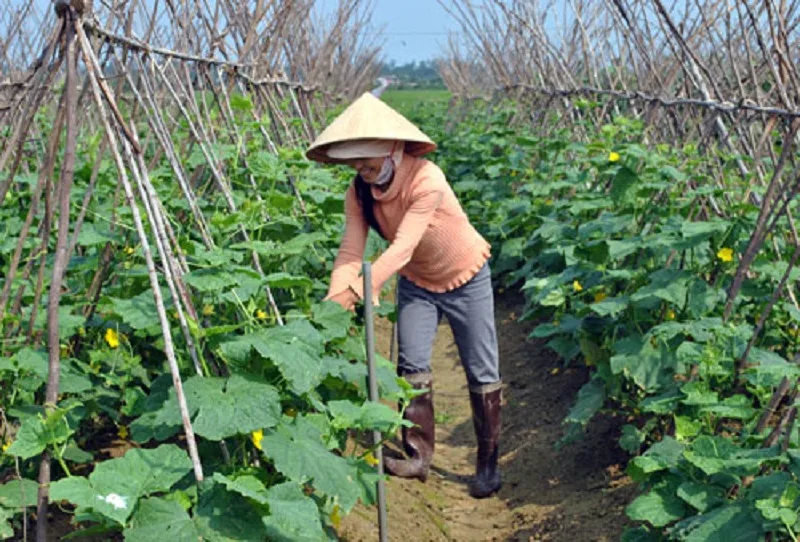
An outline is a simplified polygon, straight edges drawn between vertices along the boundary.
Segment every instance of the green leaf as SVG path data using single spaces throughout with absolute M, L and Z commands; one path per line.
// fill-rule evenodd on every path
M 154 449 L 131 449 L 123 457 L 98 463 L 88 479 L 80 477 L 65 478 L 56 482 L 51 485 L 51 497 L 53 501 L 65 500 L 84 508 L 90 508 L 123 525 L 136 507 L 137 501 L 141 498 L 155 493 L 166 492 L 183 477 L 191 471 L 192 465 L 185 451 L 172 444 L 167 444 Z
M 268 539 L 278 542 L 313 541 L 324 541 L 328 540 L 323 530 L 318 508 L 312 499 L 305 495 L 299 485 L 294 482 L 287 482 L 270 488 L 268 500 L 271 515 L 263 518 L 263 522 L 266 527 Z
M 702 429 L 703 425 L 703 421 L 687 416 L 674 416 L 675 430 L 675 437 L 682 442 L 698 435 Z
M 642 444 L 646 437 L 646 433 L 642 432 L 635 425 L 627 424 L 622 427 L 622 434 L 619 440 L 620 446 L 621 448 L 631 454 L 638 454 Z
M 361 491 L 354 484 L 354 473 L 345 459 L 328 450 L 322 441 L 320 431 L 299 415 L 289 423 L 284 422 L 276 428 L 265 432 L 262 443 L 264 454 L 274 462 L 275 468 L 290 479 L 298 483 L 310 482 L 315 488 L 326 495 L 339 498 L 340 505 L 345 512 L 349 512 L 359 498 Z
M 239 285 L 239 283 L 228 267 L 222 267 L 220 268 L 206 268 L 194 270 L 184 276 L 184 279 L 188 285 L 204 293 L 220 292 Z
M 194 512 L 194 522 L 203 540 L 219 542 L 233 542 L 248 541 L 259 542 L 265 540 L 265 529 L 260 520 L 260 515 L 252 505 L 242 496 L 237 492 L 228 491 L 224 485 L 213 483 L 213 485 L 203 484 L 200 488 L 199 502 Z
M 671 485 L 664 485 L 636 498 L 626 509 L 626 513 L 631 520 L 638 521 L 645 521 L 656 527 L 663 527 L 683 517 L 687 512 L 682 500 L 673 493 Z
M 87 247 L 104 244 L 115 241 L 116 237 L 109 228 L 98 229 L 103 222 L 98 221 L 97 223 L 86 222 L 82 226 L 78 238 L 78 245 Z
M 317 304 L 312 307 L 313 321 L 323 328 L 323 335 L 326 342 L 345 337 L 347 336 L 352 325 L 352 314 L 335 302 L 329 301 L 321 304 Z
M 130 527 L 124 530 L 125 542 L 151 542 L 157 540 L 168 540 L 172 542 L 198 542 L 201 538 L 201 534 L 187 512 L 177 501 L 157 498 L 151 498 L 140 501 L 136 514 L 132 518 Z
M 607 298 L 599 302 L 591 304 L 589 307 L 592 311 L 601 316 L 616 316 L 625 310 L 629 305 L 629 298 L 626 296 Z
M 4 507 L 13 509 L 36 506 L 37 502 L 38 488 L 38 484 L 36 481 L 27 479 L 21 479 L 17 480 L 12 480 L 0 486 L 0 508 Z
M 243 475 L 230 478 L 218 472 L 213 475 L 214 481 L 224 485 L 230 491 L 238 493 L 243 496 L 252 499 L 261 504 L 266 504 L 267 500 L 266 495 L 267 491 L 263 483 L 256 477 L 249 475 Z
M 610 195 L 615 204 L 618 206 L 630 203 L 634 200 L 636 193 L 636 186 L 638 182 L 638 177 L 636 173 L 626 166 L 621 166 L 617 172 L 613 180 Z
M 566 298 L 561 288 L 551 290 L 540 302 L 540 305 L 550 307 L 550 306 L 555 307 L 561 306 L 566 302 Z
M 701 412 L 727 418 L 747 420 L 753 417 L 758 412 L 752 405 L 751 399 L 744 395 L 740 394 L 726 398 L 721 402 L 717 404 L 708 406 L 701 408 Z
M 1 508 L 0 509 L 0 540 L 9 539 L 13 537 L 15 533 L 12 525 L 10 522 L 13 517 L 13 511 Z
M 681 222 L 681 234 L 685 239 L 696 238 L 702 238 L 706 239 L 710 238 L 716 234 L 723 233 L 730 227 L 731 223 L 725 220 L 712 221 L 714 222 L 700 221 L 685 221 Z
M 700 436 L 693 442 L 691 448 L 684 452 L 684 458 L 708 475 L 720 473 L 728 473 L 738 475 L 755 474 L 764 462 L 780 459 L 780 452 L 773 448 L 761 449 L 742 449 L 726 438 L 718 436 Z
M 345 429 L 377 430 L 383 432 L 389 431 L 402 422 L 401 417 L 395 410 L 384 404 L 367 401 L 359 406 L 348 400 L 330 401 L 328 407 L 333 418 L 331 425 L 336 428 Z
M 0 540 L 11 538 L 15 535 L 14 530 L 11 524 L 9 523 L 13 516 L 13 511 L 0 507 Z
M 702 515 L 691 517 L 677 524 L 670 530 L 670 534 L 676 539 L 688 542 L 732 541 L 740 541 L 760 540 L 764 532 L 759 522 L 755 520 L 749 509 L 741 503 L 736 503 L 722 506 Z
M 24 420 L 11 446 L 5 452 L 23 459 L 28 459 L 42 453 L 49 444 L 60 444 L 66 442 L 72 433 L 66 418 L 66 412 L 60 409 L 50 414 L 44 421 L 39 417 L 31 417 Z
M 292 390 L 299 395 L 306 394 L 320 383 L 322 379 L 322 362 L 320 357 L 310 354 L 304 344 L 298 340 L 289 343 L 275 342 L 268 343 L 261 341 L 254 342 L 254 346 L 261 356 L 268 359 L 274 363 L 288 382 Z
M 631 460 L 631 466 L 639 471 L 643 474 L 647 474 L 671 468 L 677 465 L 685 448 L 685 446 L 673 438 L 667 436 L 661 441 L 653 445 L 642 455 Z
M 680 309 L 684 309 L 688 290 L 686 284 L 691 275 L 686 272 L 669 269 L 663 269 L 650 274 L 650 284 L 639 289 L 631 296 L 631 300 L 635 302 L 645 301 L 649 298 L 655 297 L 671 303 Z
M 209 385 L 210 378 L 193 377 L 186 382 L 187 399 L 193 418 L 193 426 L 196 433 L 211 440 L 219 440 L 239 434 L 247 434 L 255 430 L 276 426 L 279 421 L 281 409 L 278 391 L 270 385 L 249 380 L 239 375 L 234 375 L 226 382 L 222 379 L 214 379 L 218 385 Z
M 678 489 L 677 495 L 687 503 L 702 513 L 707 511 L 725 502 L 725 489 L 720 487 L 691 481 L 688 481 L 681 484 Z
M 112 298 L 111 300 L 114 312 L 128 325 L 136 330 L 144 330 L 152 327 L 158 324 L 158 315 L 153 294 L 151 290 L 146 290 L 138 295 L 128 299 L 122 299 Z
M 565 423 L 576 423 L 585 426 L 604 404 L 606 396 L 605 385 L 600 378 L 593 378 L 588 382 L 579 390 L 577 400 L 565 418 Z
M 304 275 L 294 275 L 284 272 L 278 272 L 267 275 L 264 279 L 269 286 L 276 288 L 292 288 L 296 287 L 309 288 L 314 284 L 310 278 Z
M 251 380 L 241 375 L 234 375 L 229 379 L 193 376 L 186 380 L 184 387 L 189 413 L 195 433 L 211 440 L 219 440 L 240 434 L 247 434 L 255 430 L 276 426 L 280 419 L 281 411 L 278 391 L 271 385 Z M 182 424 L 178 403 L 174 390 L 170 389 L 168 398 L 159 409 L 144 415 L 131 424 L 131 428 L 134 440 L 141 442 L 153 439 L 162 440 L 174 434 Z
M 632 238 L 633 239 L 613 240 L 607 240 L 605 241 L 608 247 L 609 257 L 613 260 L 620 260 L 640 249 L 644 245 L 640 239 Z

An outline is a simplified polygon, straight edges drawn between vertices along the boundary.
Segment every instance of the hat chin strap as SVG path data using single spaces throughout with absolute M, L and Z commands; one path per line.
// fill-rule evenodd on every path
M 394 173 L 395 166 L 393 158 L 386 157 L 383 162 L 382 166 L 373 185 L 380 186 L 384 185 L 390 182 Z

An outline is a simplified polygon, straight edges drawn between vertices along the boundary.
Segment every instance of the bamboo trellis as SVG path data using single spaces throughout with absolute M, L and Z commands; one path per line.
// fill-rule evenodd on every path
M 190 331 L 189 321 L 199 321 L 185 277 L 188 266 L 163 205 L 149 175 L 156 163 L 167 163 L 186 203 L 199 240 L 210 250 L 214 245 L 207 218 L 198 204 L 200 184 L 209 181 L 232 213 L 237 211 L 227 162 L 218 153 L 220 143 L 238 145 L 236 161 L 250 171 L 244 143 L 246 136 L 236 119 L 233 95 L 245 97 L 262 146 L 270 152 L 312 139 L 327 107 L 368 89 L 377 74 L 380 43 L 368 30 L 372 9 L 370 0 L 343 0 L 335 12 L 324 17 L 314 9 L 314 0 L 197 1 L 96 0 L 37 0 L 0 7 L 0 205 L 19 184 L 19 174 L 33 174 L 37 178 L 25 219 L 0 283 L 0 313 L 7 323 L 0 330 L 6 344 L 48 345 L 49 374 L 44 402 L 48 411 L 57 405 L 60 372 L 59 307 L 65 272 L 94 195 L 103 159 L 111 155 L 119 181 L 116 198 L 125 201 L 131 213 L 134 232 L 143 253 L 183 422 L 186 441 L 197 481 L 204 479 L 184 393 L 162 284 L 175 307 L 185 347 L 198 375 L 210 374 Z M 89 182 L 79 202 L 72 190 L 81 133 L 102 135 Z M 88 293 L 84 317 L 93 315 L 112 264 L 112 243 L 104 247 Z M 46 540 L 51 457 L 45 452 L 40 465 L 37 540 Z M 49 270 L 51 274 L 47 296 L 46 338 L 35 324 Z M 290 177 L 287 181 L 300 213 L 306 213 L 301 192 Z M 33 288 L 34 301 L 25 324 L 19 322 L 24 300 Z M 268 285 L 267 300 L 278 325 L 284 321 Z M 180 124 L 189 128 L 189 141 L 175 141 L 171 132 Z M 192 171 L 187 170 L 187 156 L 198 151 L 204 161 Z M 36 117 L 51 114 L 53 123 L 47 133 Z M 251 265 L 263 276 L 259 258 L 254 251 Z M 144 149 L 156 149 L 146 162 Z M 50 241 L 54 231 L 57 236 L 54 252 Z M 249 240 L 242 226 L 239 238 Z M 220 119 L 212 118 L 211 108 L 220 114 Z M 80 208 L 74 220 L 70 208 Z
M 800 73 L 798 69 L 800 2 L 793 0 L 691 0 L 666 2 L 662 0 L 489 0 L 479 3 L 470 0 L 438 1 L 459 23 L 461 39 L 450 38 L 448 55 L 439 65 L 448 88 L 459 98 L 495 101 L 509 96 L 519 101 L 518 120 L 537 126 L 544 132 L 568 124 L 578 138 L 583 136 L 576 118 L 602 124 L 621 113 L 644 121 L 644 143 L 693 143 L 710 156 L 721 148 L 732 155 L 739 184 L 751 187 L 740 194 L 727 192 L 719 199 L 707 194 L 694 195 L 699 182 L 686 180 L 686 195 L 693 196 L 698 220 L 727 216 L 734 203 L 748 202 L 759 207 L 756 224 L 727 293 L 724 320 L 731 319 L 745 278 L 753 274 L 752 265 L 765 243 L 771 243 L 775 253 L 780 253 L 777 237 L 785 238 L 791 254 L 782 278 L 759 315 L 752 337 L 736 367 L 741 372 L 777 301 L 785 298 L 797 308 L 798 283 L 789 279 L 800 255 L 795 213 L 800 184 L 796 137 L 800 122 Z M 756 429 L 762 432 L 781 404 L 786 405 L 764 445 L 770 446 L 783 436 L 785 448 L 798 413 L 794 403 L 800 383 L 784 381 L 777 389 Z M 721 188 L 731 173 L 721 160 L 708 160 L 708 171 L 698 172 Z M 587 112 L 578 107 L 580 97 L 596 101 L 599 107 Z M 664 195 L 660 194 L 652 200 L 655 205 Z M 800 362 L 800 350 L 793 361 Z

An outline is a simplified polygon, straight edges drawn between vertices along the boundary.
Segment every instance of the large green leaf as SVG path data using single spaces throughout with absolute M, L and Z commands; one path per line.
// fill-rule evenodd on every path
M 68 410 L 60 408 L 51 412 L 44 417 L 40 416 L 31 416 L 24 419 L 13 443 L 6 451 L 8 454 L 16 456 L 22 459 L 28 459 L 40 454 L 49 445 L 59 445 L 65 443 L 73 433 L 68 417 Z
M 243 475 L 232 478 L 218 472 L 213 475 L 214 481 L 223 485 L 230 491 L 238 493 L 243 496 L 253 500 L 261 504 L 266 504 L 267 500 L 266 495 L 267 491 L 263 483 L 257 478 L 251 475 Z
M 271 385 L 249 379 L 242 375 L 233 375 L 229 379 L 193 376 L 185 381 L 184 388 L 187 404 L 195 433 L 211 440 L 219 440 L 239 434 L 246 434 L 256 430 L 275 426 L 279 421 L 281 412 L 279 392 Z M 176 394 L 171 390 L 168 398 L 158 410 L 144 415 L 132 424 L 133 435 L 136 440 L 142 441 L 174 434 L 182 424 Z
M 638 175 L 632 170 L 625 166 L 621 166 L 617 172 L 613 180 L 610 195 L 615 204 L 619 206 L 632 202 L 635 197 L 638 180 Z
M 606 396 L 605 385 L 600 378 L 593 378 L 579 390 L 577 400 L 570 410 L 565 419 L 566 423 L 577 423 L 585 426 L 604 404 Z
M 299 416 L 290 422 L 284 422 L 276 428 L 265 432 L 262 443 L 265 455 L 272 460 L 278 471 L 297 483 L 309 482 L 323 494 L 333 497 L 338 497 L 340 505 L 345 512 L 349 512 L 361 495 L 361 491 L 354 482 L 356 474 L 345 459 L 328 450 L 322 441 L 319 429 Z
M 215 483 L 209 487 L 207 483 L 202 485 L 198 504 L 194 512 L 194 521 L 203 540 L 219 542 L 233 542 L 248 541 L 259 542 L 265 540 L 265 528 L 261 521 L 261 517 L 254 507 L 249 504 L 245 498 L 236 492 L 227 491 L 225 486 Z
M 154 449 L 131 449 L 123 457 L 99 463 L 88 478 L 76 477 L 65 478 L 52 484 L 50 496 L 54 501 L 65 500 L 84 508 L 90 508 L 123 525 L 134 510 L 139 499 L 157 493 L 166 492 L 193 468 L 185 451 L 172 444 L 167 444 Z
M 0 486 L 0 507 L 13 508 L 31 507 L 37 505 L 38 484 L 35 480 L 21 479 L 19 480 L 11 480 Z
M 114 311 L 126 324 L 137 330 L 144 330 L 158 325 L 158 315 L 153 294 L 151 290 L 146 290 L 138 295 L 128 299 L 111 298 Z M 167 297 L 164 299 L 171 299 Z
M 641 479 L 641 474 L 649 474 L 659 471 L 669 469 L 677 465 L 685 448 L 685 446 L 671 437 L 665 436 L 663 440 L 654 444 L 642 455 L 633 459 L 629 468 L 634 475 L 637 470 L 640 475 L 637 477 Z
M 350 401 L 332 401 L 327 404 L 333 418 L 331 426 L 342 429 L 347 429 L 351 428 L 365 430 L 376 430 L 384 432 L 391 430 L 401 422 L 410 426 L 414 424 L 402 419 L 398 413 L 387 405 L 368 401 L 358 406 Z
M 626 296 L 607 298 L 599 302 L 591 304 L 589 308 L 598 315 L 603 316 L 615 316 L 619 314 L 627 308 L 629 304 L 629 298 Z
M 3 540 L 11 538 L 15 535 L 14 530 L 11 524 L 9 523 L 13 516 L 13 511 L 11 510 L 0 507 L 0 540 Z
M 761 449 L 742 449 L 729 439 L 719 436 L 700 436 L 692 444 L 691 449 L 684 451 L 684 458 L 708 475 L 711 475 L 724 472 L 737 475 L 755 474 L 763 463 L 770 461 L 784 461 L 779 451 L 773 448 Z
M 268 500 L 270 515 L 263 518 L 263 522 L 266 527 L 268 539 L 277 542 L 288 542 L 303 541 L 314 542 L 327 541 L 328 537 L 323 531 L 318 508 L 312 499 L 304 494 L 300 485 L 295 482 L 287 482 L 270 488 Z
M 219 268 L 207 268 L 194 270 L 184 276 L 186 283 L 201 292 L 220 292 L 231 288 L 238 285 L 238 281 L 228 267 L 221 267 Z
M 662 484 L 649 492 L 636 498 L 626 509 L 626 513 L 633 521 L 645 521 L 656 527 L 663 527 L 683 517 L 686 513 L 686 508 L 682 500 L 675 495 L 672 484 Z
M 692 481 L 686 481 L 678 487 L 677 495 L 687 503 L 699 511 L 704 512 L 713 508 L 725 502 L 725 489 L 721 487 Z
M 686 301 L 688 288 L 686 284 L 690 277 L 690 273 L 671 269 L 662 269 L 651 274 L 649 284 L 639 289 L 631 296 L 631 300 L 635 302 L 640 302 L 655 297 L 671 303 L 680 309 L 684 308 Z
M 741 503 L 736 503 L 722 506 L 702 515 L 692 517 L 678 523 L 670 530 L 670 534 L 676 539 L 688 542 L 735 541 L 759 541 L 764 532 L 760 524 L 753 516 L 749 509 Z
M 323 328 L 322 333 L 326 342 L 336 339 L 346 337 L 352 324 L 352 317 L 350 311 L 346 310 L 337 303 L 331 301 L 316 305 L 312 308 L 314 322 Z
M 274 363 L 288 382 L 292 391 L 300 395 L 307 393 L 319 384 L 322 380 L 322 361 L 319 355 L 311 354 L 305 344 L 299 340 L 293 340 L 288 343 L 274 341 L 270 343 L 255 339 L 253 345 L 260 355 Z
M 158 540 L 167 540 L 171 542 L 197 542 L 202 540 L 200 532 L 192 519 L 180 503 L 174 500 L 166 500 L 158 498 L 151 498 L 140 501 L 136 514 L 132 518 L 130 527 L 124 530 L 125 542 L 152 542 Z

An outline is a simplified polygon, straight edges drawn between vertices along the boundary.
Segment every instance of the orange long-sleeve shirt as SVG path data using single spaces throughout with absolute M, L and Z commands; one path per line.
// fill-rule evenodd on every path
M 468 282 L 482 267 L 490 256 L 491 246 L 472 226 L 440 168 L 428 160 L 405 155 L 389 188 L 384 191 L 371 187 L 375 203 L 375 216 L 390 245 L 373 264 L 373 290 L 376 295 L 388 279 L 397 272 L 417 285 L 434 292 L 450 291 Z M 346 225 L 339 252 L 335 261 L 327 299 L 331 298 L 350 288 L 363 299 L 363 284 L 360 274 L 368 230 L 353 184 L 346 193 L 345 204 Z

